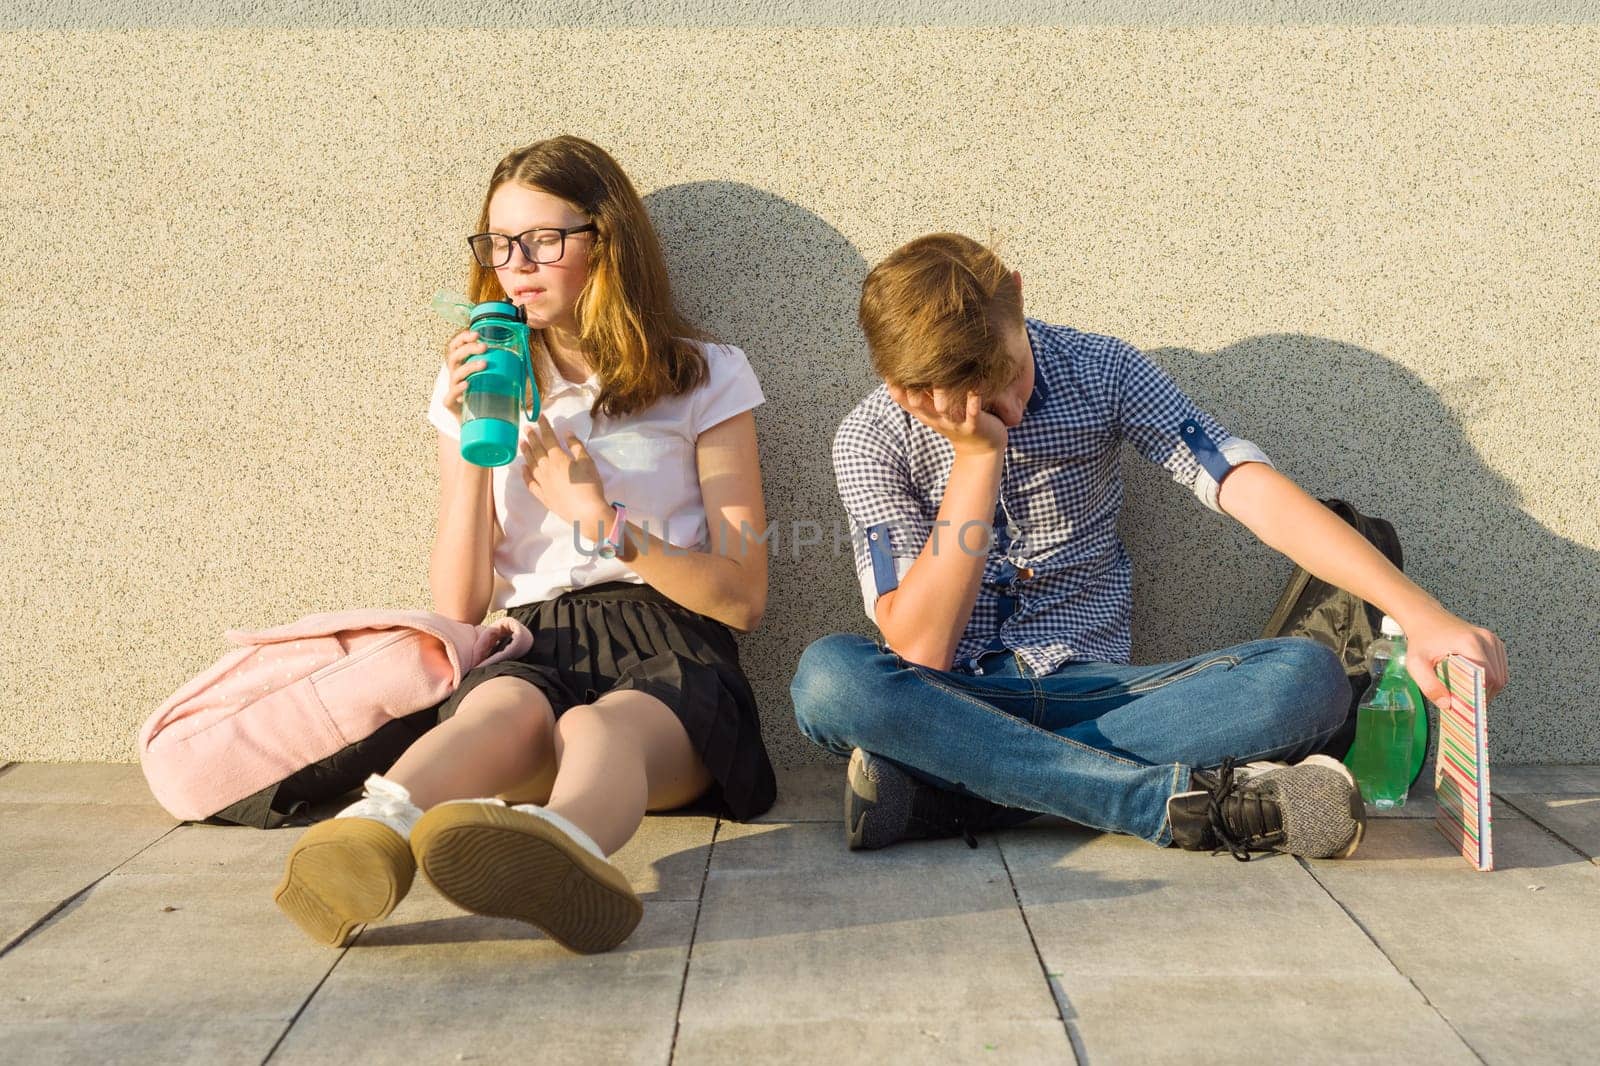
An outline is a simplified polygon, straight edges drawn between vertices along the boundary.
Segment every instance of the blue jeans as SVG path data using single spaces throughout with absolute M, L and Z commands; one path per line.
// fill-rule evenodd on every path
M 1092 662 L 1070 663 L 1047 675 L 1036 675 L 1011 651 L 990 652 L 979 661 L 978 672 L 937 670 L 909 663 L 884 645 L 865 636 L 835 632 L 806 647 L 790 689 L 800 730 L 814 742 L 842 756 L 857 746 L 889 759 L 931 784 L 977 796 L 1005 806 L 1052 814 L 1094 828 L 1134 835 L 1163 847 L 1171 842 L 1166 800 L 1189 789 L 1191 769 L 1218 765 L 1223 759 L 1296 761 L 1318 750 L 1338 729 L 1348 714 L 1351 687 L 1335 653 L 1310 639 L 1294 637 L 1251 641 L 1179 662 L 1142 666 Z

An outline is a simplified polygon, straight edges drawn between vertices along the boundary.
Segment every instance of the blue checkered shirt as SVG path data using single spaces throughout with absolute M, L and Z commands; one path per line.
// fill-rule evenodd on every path
M 1026 327 L 1035 362 L 1035 387 L 1020 425 L 1012 429 L 983 578 L 971 617 L 956 650 L 953 669 L 972 671 L 987 650 L 1014 650 L 1039 675 L 1072 661 L 1130 662 L 1131 649 L 1131 562 L 1115 528 L 1125 493 L 1117 451 L 1124 440 L 1216 511 L 1219 481 L 1239 462 L 1271 462 L 1253 443 L 1232 436 L 1182 392 L 1165 373 L 1124 340 L 1026 319 Z M 898 406 L 881 383 L 845 417 L 833 440 L 832 457 L 839 493 L 850 523 L 851 540 L 866 613 L 874 620 L 877 596 L 897 587 L 931 536 L 953 461 L 952 444 Z M 939 527 L 935 550 L 957 550 L 958 530 Z M 972 528 L 962 540 L 972 551 L 981 547 L 986 531 Z

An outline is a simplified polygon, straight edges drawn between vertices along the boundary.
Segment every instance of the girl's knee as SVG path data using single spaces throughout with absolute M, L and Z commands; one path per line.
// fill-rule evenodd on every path
M 534 742 L 550 736 L 556 724 L 553 709 L 547 696 L 534 685 L 515 677 L 500 676 L 481 683 L 462 699 L 455 717 L 472 721 L 489 721 L 513 734 Z
M 680 719 L 663 700 L 642 691 L 623 689 L 608 693 L 595 703 L 576 705 L 564 713 L 556 722 L 558 759 L 564 763 L 574 751 L 582 751 L 586 763 L 598 758 L 606 764 L 609 787 L 615 788 L 630 776 L 644 789 L 648 810 L 672 809 L 693 800 L 710 786 L 712 779 Z
M 590 743 L 615 744 L 633 741 L 638 732 L 619 711 L 618 707 L 592 703 L 573 705 L 555 721 L 555 731 L 563 746 Z

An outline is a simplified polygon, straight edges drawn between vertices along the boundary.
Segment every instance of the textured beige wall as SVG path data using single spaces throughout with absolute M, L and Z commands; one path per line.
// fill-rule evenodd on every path
M 253 28 L 374 28 L 425 27 L 487 28 L 660 26 L 677 27 L 790 27 L 1171 25 L 1420 24 L 1537 24 L 1594 22 L 1593 0 L 276 0 L 269 4 L 239 0 L 10 0 L 0 12 L 0 29 Z
M 1450 607 L 1499 629 L 1509 644 L 1514 683 L 1495 707 L 1495 753 L 1514 760 L 1595 761 L 1600 532 L 1594 501 L 1600 300 L 1600 30 L 1589 28 L 1255 28 L 938 30 L 251 30 L 16 32 L 0 35 L 0 235 L 5 504 L 0 759 L 131 759 L 136 728 L 161 699 L 222 652 L 221 631 L 352 606 L 428 607 L 426 572 L 435 503 L 434 434 L 421 415 L 448 330 L 425 307 L 434 288 L 460 283 L 464 245 L 490 166 L 508 148 L 559 131 L 579 132 L 610 148 L 651 196 L 688 310 L 749 352 L 770 397 L 758 418 L 774 521 L 838 518 L 826 453 L 836 421 L 872 383 L 853 321 L 855 289 L 867 265 L 910 236 L 940 228 L 1003 236 L 1036 316 L 1121 335 L 1147 348 L 1234 431 L 1255 439 L 1313 493 L 1346 497 L 1397 521 L 1415 574 Z M 1132 459 L 1126 531 L 1137 566 L 1137 657 L 1174 657 L 1256 634 L 1288 565 Z M 815 552 L 776 561 L 768 623 L 743 644 L 780 762 L 811 757 L 792 724 L 786 681 L 805 642 L 842 624 L 867 632 L 848 559 Z

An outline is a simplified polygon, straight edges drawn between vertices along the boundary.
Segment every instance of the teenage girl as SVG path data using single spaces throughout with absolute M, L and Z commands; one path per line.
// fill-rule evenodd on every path
M 763 614 L 767 590 L 764 508 L 752 409 L 765 398 L 742 350 L 711 342 L 676 313 L 658 239 L 633 184 L 609 154 L 586 140 L 563 135 L 513 151 L 494 169 L 471 246 L 469 294 L 473 301 L 508 300 L 525 310 L 533 335 L 541 414 L 523 427 L 519 457 L 506 467 L 482 469 L 460 458 L 462 395 L 487 346 L 469 329 L 449 340 L 428 413 L 438 436 L 440 500 L 429 578 L 437 612 L 476 624 L 501 607 L 533 631 L 534 645 L 520 658 L 470 670 L 439 710 L 439 721 L 384 774 L 370 776 L 361 800 L 306 832 L 292 850 L 275 902 L 315 940 L 342 946 L 356 926 L 386 917 L 407 891 L 419 866 L 443 895 L 468 911 L 529 921 L 575 952 L 606 951 L 630 935 L 643 910 L 628 881 L 608 859 L 635 833 L 645 813 L 700 802 L 742 821 L 764 812 L 775 799 L 775 781 L 732 631 L 753 630 Z

